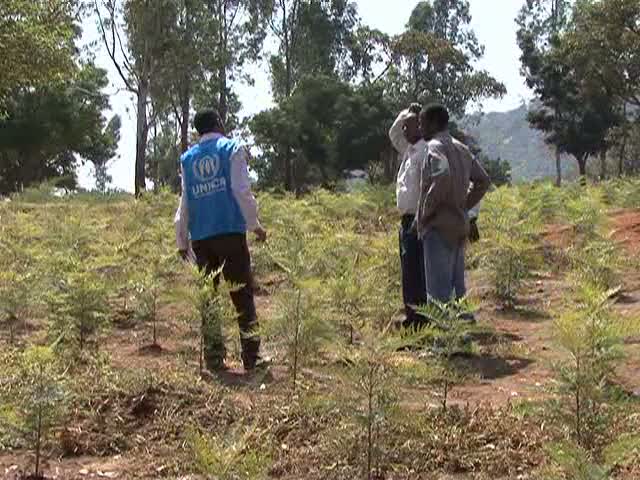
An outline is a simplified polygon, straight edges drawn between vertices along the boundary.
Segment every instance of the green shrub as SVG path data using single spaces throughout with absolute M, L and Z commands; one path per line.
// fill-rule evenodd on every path
M 322 309 L 317 298 L 312 294 L 313 290 L 305 287 L 300 287 L 292 292 L 287 292 L 282 295 L 277 303 L 278 311 L 274 319 L 267 323 L 266 336 L 275 337 L 284 342 L 289 362 L 293 388 L 296 389 L 299 369 L 305 364 L 312 363 L 317 357 L 323 345 L 335 338 L 335 333 L 331 325 L 322 314 Z
M 107 290 L 100 276 L 90 270 L 84 270 L 78 265 L 78 270 L 69 273 L 55 285 L 55 290 L 50 293 L 48 300 L 50 311 L 50 329 L 54 337 L 62 337 L 68 340 L 74 339 L 81 352 L 91 337 L 97 334 L 107 326 L 109 319 L 108 315 Z
M 268 442 L 256 442 L 259 432 L 254 429 L 239 429 L 226 435 L 207 436 L 192 429 L 188 436 L 188 443 L 193 454 L 195 468 L 198 472 L 209 477 L 221 480 L 256 480 L 267 478 L 267 470 L 271 463 L 268 448 Z M 256 443 L 261 446 L 255 446 Z
M 514 190 L 502 187 L 493 192 L 483 207 L 483 212 L 480 218 L 480 226 L 483 236 L 477 251 L 480 256 L 480 265 L 489 272 L 492 286 L 497 298 L 503 301 L 508 305 L 513 305 L 522 282 L 530 276 L 533 270 L 541 263 L 538 240 L 540 226 L 535 216 L 529 215 L 524 201 Z
M 22 353 L 17 368 L 7 391 L 0 392 L 3 401 L 4 409 L 0 409 L 0 420 L 7 424 L 12 431 L 25 440 L 34 453 L 34 476 L 40 479 L 42 451 L 46 443 L 48 434 L 61 418 L 64 412 L 65 389 L 59 363 L 51 348 L 47 347 L 30 347 Z
M 574 292 L 578 303 L 568 305 L 567 310 L 554 321 L 555 340 L 566 354 L 566 358 L 557 365 L 560 392 L 567 400 L 568 423 L 572 425 L 575 438 L 578 444 L 589 449 L 599 442 L 607 426 L 607 410 L 602 407 L 609 397 L 609 385 L 612 379 L 614 369 L 622 357 L 622 346 L 625 338 L 638 329 L 635 322 L 619 317 L 612 308 L 611 291 L 605 291 L 590 283 L 583 283 L 575 286 Z

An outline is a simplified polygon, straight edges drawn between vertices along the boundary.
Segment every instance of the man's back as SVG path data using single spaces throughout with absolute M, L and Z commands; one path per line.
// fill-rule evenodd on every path
M 232 186 L 232 157 L 239 147 L 236 142 L 225 137 L 219 135 L 200 142 L 184 154 L 181 159 L 184 185 L 189 215 L 189 230 L 192 240 L 198 240 L 222 234 L 239 233 L 245 233 L 247 229 L 246 223 L 233 191 Z
M 421 200 L 419 207 L 419 230 L 422 236 L 431 229 L 438 230 L 450 244 L 458 244 L 468 236 L 469 230 L 468 211 L 477 204 L 489 187 L 490 179 L 477 162 L 467 147 L 447 133 L 440 133 L 429 142 L 425 161 L 422 169 Z M 473 182 L 473 189 L 469 191 L 470 183 Z

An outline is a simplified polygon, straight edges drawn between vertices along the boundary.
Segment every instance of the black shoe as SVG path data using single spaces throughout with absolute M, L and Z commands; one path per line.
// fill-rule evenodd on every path
M 458 320 L 461 322 L 469 325 L 473 325 L 477 324 L 477 321 L 474 314 L 470 312 L 465 312 L 458 315 Z
M 267 357 L 262 357 L 258 355 L 258 356 L 251 358 L 243 358 L 243 363 L 245 371 L 250 372 L 250 371 L 261 370 L 267 369 L 272 363 L 271 359 Z
M 223 362 L 219 363 L 218 363 L 207 365 L 206 368 L 209 372 L 216 374 L 217 373 L 221 373 L 225 372 L 229 370 L 229 367 Z

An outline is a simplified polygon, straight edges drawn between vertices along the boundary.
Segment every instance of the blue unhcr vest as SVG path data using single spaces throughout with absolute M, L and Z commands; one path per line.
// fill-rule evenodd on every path
M 181 159 L 182 169 L 185 180 L 185 185 L 187 200 L 190 237 L 192 241 L 200 240 L 219 235 L 239 233 L 246 233 L 247 225 L 239 205 L 234 196 L 231 184 L 231 158 L 240 146 L 235 141 L 224 137 L 220 137 L 199 143 L 186 152 Z

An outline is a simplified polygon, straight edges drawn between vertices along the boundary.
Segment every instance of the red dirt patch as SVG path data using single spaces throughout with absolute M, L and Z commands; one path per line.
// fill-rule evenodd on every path
M 558 248 L 565 248 L 572 243 L 575 237 L 575 231 L 572 225 L 558 224 L 551 224 L 544 229 L 542 236 L 547 243 L 553 247 Z
M 630 254 L 635 255 L 640 254 L 640 210 L 620 211 L 612 215 L 612 223 L 613 227 L 612 238 L 624 246 Z

